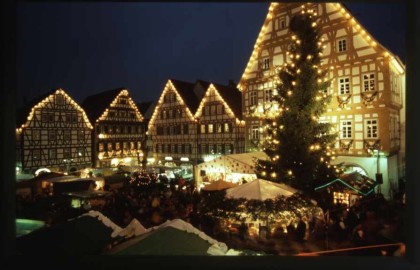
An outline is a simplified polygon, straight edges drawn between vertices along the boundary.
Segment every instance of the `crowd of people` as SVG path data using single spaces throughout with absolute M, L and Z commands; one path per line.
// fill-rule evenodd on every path
M 17 196 L 17 218 L 25 218 L 45 220 L 47 227 L 74 217 L 90 210 L 97 210 L 101 212 L 119 226 L 125 227 L 135 218 L 146 228 L 159 225 L 168 220 L 179 218 L 185 220 L 215 239 L 225 242 L 233 248 L 259 249 L 271 254 L 281 254 L 280 250 L 290 247 L 290 242 L 296 242 L 302 245 L 310 243 L 324 249 L 365 246 L 399 241 L 404 242 L 403 215 L 403 205 L 399 202 L 385 200 L 381 194 L 377 194 L 356 202 L 353 206 L 341 205 L 335 205 L 310 219 L 304 216 L 299 217 L 299 221 L 288 225 L 286 229 L 280 227 L 273 230 L 267 230 L 265 235 L 251 236 L 248 225 L 243 223 L 237 233 L 231 233 L 227 228 L 223 228 L 222 221 L 200 214 L 200 204 L 202 194 L 197 191 L 194 181 L 187 181 L 179 178 L 174 181 L 160 181 L 156 178 L 146 184 L 139 185 L 132 183 L 118 189 L 112 189 L 107 185 L 103 188 L 110 193 L 103 198 L 103 203 L 87 207 L 73 208 L 64 197 L 52 197 L 44 193 L 25 197 Z M 388 255 L 393 250 L 385 250 Z

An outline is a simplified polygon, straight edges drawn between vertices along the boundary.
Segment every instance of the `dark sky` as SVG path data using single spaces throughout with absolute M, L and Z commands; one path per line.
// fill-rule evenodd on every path
M 87 95 L 120 87 L 126 87 L 136 102 L 154 100 L 158 98 L 168 78 L 173 78 L 193 82 L 198 79 L 225 84 L 231 79 L 237 83 L 245 68 L 255 42 L 268 11 L 269 3 L 224 3 L 138 3 L 134 2 L 84 3 L 38 3 L 18 2 L 17 57 L 17 106 L 21 105 L 25 96 L 28 101 L 55 88 L 62 88 L 80 104 Z M 378 41 L 405 61 L 405 6 L 397 3 L 360 4 L 352 3 L 346 6 Z

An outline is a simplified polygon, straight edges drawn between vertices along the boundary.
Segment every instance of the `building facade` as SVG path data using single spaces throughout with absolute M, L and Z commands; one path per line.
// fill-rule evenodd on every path
M 238 85 L 243 95 L 243 111 L 246 122 L 246 151 L 259 151 L 264 137 L 260 128 L 262 122 L 261 118 L 250 113 L 270 107 L 270 96 L 274 88 L 279 68 L 290 59 L 287 50 L 293 36 L 288 27 L 291 17 L 304 9 L 312 9 L 318 18 L 317 22 L 321 28 L 323 45 L 322 65 L 329 70 L 329 77 L 333 81 L 325 94 L 332 96 L 332 101 L 328 106 L 327 112 L 319 120 L 332 123 L 338 135 L 335 147 L 336 163 L 344 163 L 347 167 L 361 171 L 369 177 L 375 179 L 377 173 L 382 174 L 383 183 L 378 189 L 388 198 L 392 189 L 396 186 L 404 171 L 405 149 L 401 144 L 405 142 L 405 131 L 400 127 L 405 127 L 405 110 L 404 106 L 405 86 L 405 68 L 399 59 L 372 37 L 357 21 L 343 5 L 336 3 L 304 3 L 272 3 L 246 68 Z
M 70 172 L 92 166 L 91 155 L 91 151 L 92 147 L 91 136 L 93 128 L 83 109 L 62 89 L 57 89 L 28 105 L 18 113 L 18 119 L 20 126 L 16 129 L 17 157 L 17 161 L 22 170 L 32 173 L 41 168 L 47 168 L 52 171 Z
M 224 154 L 244 152 L 244 123 L 241 119 L 241 95 L 236 86 L 225 86 L 214 84 L 199 80 L 195 84 L 172 79 L 168 81 L 158 101 L 148 127 L 148 135 L 153 143 L 153 155 L 150 165 L 163 166 L 184 166 L 192 169 L 193 165 Z
M 116 167 L 121 165 L 142 167 L 145 161 L 144 156 L 145 138 L 145 127 L 143 121 L 143 117 L 136 105 L 130 96 L 128 90 L 123 88 L 119 88 L 86 97 L 82 104 L 85 109 L 90 120 L 94 124 L 92 159 L 95 167 Z

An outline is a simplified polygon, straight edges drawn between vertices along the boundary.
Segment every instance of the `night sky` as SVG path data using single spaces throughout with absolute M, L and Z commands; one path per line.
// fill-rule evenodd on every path
M 249 59 L 255 42 L 268 11 L 269 3 L 224 3 L 138 3 L 134 2 L 118 3 L 28 3 L 18 2 L 17 55 L 17 84 L 16 99 L 18 108 L 23 104 L 24 98 L 28 101 L 55 88 L 62 88 L 80 104 L 86 96 L 121 87 L 126 87 L 136 102 L 157 100 L 166 82 L 170 78 L 194 82 L 198 79 L 224 84 L 231 80 L 238 82 Z M 359 22 L 383 45 L 405 61 L 406 10 L 403 4 L 396 3 L 360 4 L 352 3 L 346 5 Z

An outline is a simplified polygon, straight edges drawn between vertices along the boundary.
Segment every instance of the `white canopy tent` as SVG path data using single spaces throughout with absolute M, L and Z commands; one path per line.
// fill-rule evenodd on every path
M 299 191 L 284 184 L 275 183 L 273 182 L 261 179 L 256 179 L 251 182 L 237 186 L 237 187 L 226 189 L 226 196 L 230 198 L 244 198 L 249 200 L 253 199 L 260 200 L 273 199 L 278 196 L 281 195 L 288 197 Z
M 235 183 L 239 183 L 243 179 L 249 182 L 256 179 L 255 168 L 255 163 L 257 159 L 261 159 L 265 160 L 269 157 L 263 152 L 251 152 L 249 153 L 233 154 L 221 156 L 212 160 L 199 164 L 195 167 L 194 174 L 198 185 L 204 182 L 209 181 L 223 180 Z

